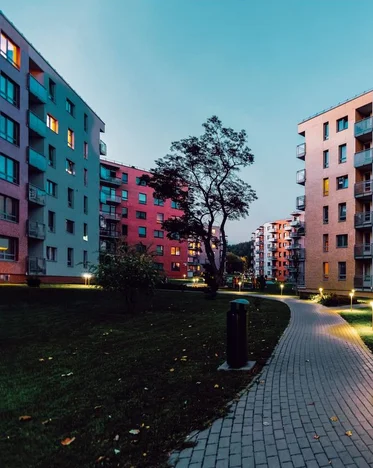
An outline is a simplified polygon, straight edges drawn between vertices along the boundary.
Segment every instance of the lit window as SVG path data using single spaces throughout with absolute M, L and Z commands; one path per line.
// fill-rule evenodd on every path
M 180 247 L 171 247 L 171 255 L 175 255 L 179 256 L 180 254 Z
M 144 227 L 140 226 L 139 228 L 138 226 L 138 233 L 139 237 L 146 237 L 146 227 Z
M 69 267 L 73 267 L 74 265 L 74 260 L 73 255 L 74 257 L 74 252 L 73 248 L 68 248 L 67 251 L 67 266 Z
M 0 96 L 15 106 L 19 108 L 19 103 L 20 87 L 12 80 L 8 76 L 1 72 L 0 77 Z
M 162 224 L 164 221 L 164 214 L 162 213 L 157 213 L 157 222 L 158 224 Z
M 65 168 L 67 173 L 71 175 L 75 175 L 75 163 L 68 159 L 66 159 L 66 168 Z
M 74 149 L 74 131 L 70 129 L 68 129 L 68 137 L 67 135 L 68 146 L 72 149 Z
M 178 262 L 172 262 L 171 265 L 171 270 L 174 271 L 180 271 L 180 263 Z
M 74 116 L 75 110 L 75 105 L 68 99 L 66 99 L 66 110 L 70 115 Z
M 147 195 L 142 193 L 139 193 L 138 198 L 139 203 L 142 204 L 146 204 L 147 202 Z
M 348 118 L 347 116 L 342 118 L 338 120 L 337 121 L 337 132 L 339 132 L 347 129 L 348 127 Z
M 164 246 L 162 245 L 157 245 L 156 248 L 156 255 L 159 256 L 163 256 L 164 254 Z
M 1 32 L 0 41 L 0 51 L 1 55 L 13 65 L 17 68 L 20 68 L 20 51 L 19 47 L 12 42 L 7 36 L 2 33 Z
M 337 177 L 337 190 L 345 189 L 348 188 L 348 177 L 346 174 L 345 176 Z
M 47 114 L 47 121 L 46 119 L 47 126 L 49 129 L 58 134 L 58 122 L 54 117 L 49 114 Z
M 323 196 L 328 196 L 329 194 L 329 178 L 324 178 L 323 181 Z
M 323 262 L 323 278 L 324 280 L 328 280 L 329 278 L 329 263 L 327 262 Z
M 83 223 L 83 239 L 84 241 L 88 241 L 88 225 L 87 223 Z

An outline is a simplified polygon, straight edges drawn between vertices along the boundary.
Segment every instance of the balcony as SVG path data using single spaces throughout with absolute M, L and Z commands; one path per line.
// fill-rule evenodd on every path
M 360 121 L 355 123 L 354 131 L 355 135 L 355 137 L 364 142 L 371 141 L 372 139 L 373 119 L 371 116 Z
M 366 180 L 368 181 L 364 181 L 356 183 L 355 182 L 354 191 L 355 198 L 362 200 L 370 200 L 372 197 L 372 180 Z
M 278 228 L 273 226 L 266 232 L 271 233 L 276 233 L 278 232 Z
M 103 175 L 101 173 L 100 177 L 100 181 L 104 183 L 105 184 L 111 184 L 116 186 L 120 186 L 121 184 L 122 183 L 120 178 Z
M 110 220 L 119 221 L 121 220 L 121 215 L 117 213 L 112 213 L 102 212 L 101 210 L 100 215 L 106 219 Z
M 101 192 L 100 197 L 100 201 L 103 203 L 121 204 L 121 197 L 119 196 L 113 195 L 109 195 L 102 192 Z
M 46 230 L 45 228 L 45 224 L 33 221 L 28 221 L 27 224 L 27 234 L 29 238 L 32 238 L 41 240 L 45 239 L 45 234 Z
M 46 132 L 47 126 L 46 128 L 46 123 L 42 120 L 35 114 L 30 111 L 28 111 L 28 125 L 30 130 L 39 136 L 43 138 L 47 137 L 46 136 Z
M 298 159 L 305 160 L 306 152 L 306 143 L 302 143 L 302 144 L 297 145 L 296 150 L 296 156 Z
M 47 167 L 47 163 L 46 159 L 44 155 L 36 151 L 30 147 L 28 147 L 28 161 L 29 165 L 41 172 L 45 172 Z
M 105 156 L 107 155 L 107 147 L 106 143 L 105 143 L 101 140 L 100 139 L 99 145 L 99 149 L 100 155 Z
M 45 258 L 35 257 L 28 257 L 27 260 L 27 267 L 28 265 L 27 271 L 29 275 L 41 275 L 39 274 L 45 275 L 46 273 L 46 260 Z
M 302 262 L 305 260 L 306 255 L 305 248 L 304 248 L 300 247 L 302 248 L 297 249 L 294 253 L 289 255 L 288 260 L 292 263 L 297 261 Z
M 301 222 L 299 219 L 298 219 L 291 221 L 290 224 L 291 227 L 300 227 L 302 223 Z
M 286 231 L 291 231 L 292 229 L 292 228 L 291 224 L 289 224 L 285 226 L 284 229 Z
M 357 259 L 371 259 L 373 255 L 373 245 L 368 243 L 369 244 L 358 244 L 354 246 L 354 258 Z
M 45 87 L 37 80 L 30 74 L 28 76 L 28 84 L 29 92 L 35 100 L 41 103 L 45 104 L 47 101 L 47 91 Z
M 105 229 L 100 229 L 100 236 L 102 237 L 115 238 L 119 238 L 120 234 L 118 231 Z
M 293 231 L 290 234 L 291 239 L 295 239 L 301 237 L 305 235 L 305 224 L 303 223 L 299 223 L 298 227 Z M 287 239 L 286 237 L 285 239 Z
M 306 169 L 303 169 L 296 172 L 296 183 L 301 185 L 305 185 L 306 179 Z
M 45 191 L 29 183 L 28 188 L 28 200 L 33 203 L 39 205 L 43 206 L 45 205 L 45 201 L 46 195 Z
M 360 290 L 372 290 L 373 284 L 373 277 L 370 275 L 361 275 L 359 276 L 355 276 L 354 279 L 354 288 Z
M 300 196 L 299 195 L 296 199 L 296 209 L 302 211 L 304 211 L 306 206 L 306 196 L 304 195 Z
M 266 240 L 269 242 L 277 242 L 278 239 L 276 237 L 272 236 Z
M 299 243 L 294 243 L 290 245 L 285 247 L 286 250 L 296 250 L 301 249 L 304 247 Z
M 354 158 L 354 166 L 355 168 L 364 169 L 369 169 L 373 162 L 373 148 L 369 149 L 355 153 Z
M 370 229 L 372 228 L 373 212 L 369 211 L 364 212 L 356 213 L 354 217 L 354 227 L 357 229 L 366 229 L 366 228 Z
M 286 241 L 290 241 L 292 238 L 291 236 L 287 231 L 284 236 L 284 240 Z
M 273 246 L 268 247 L 268 251 L 273 252 L 277 251 L 278 249 L 279 248 L 275 245 L 271 245 Z

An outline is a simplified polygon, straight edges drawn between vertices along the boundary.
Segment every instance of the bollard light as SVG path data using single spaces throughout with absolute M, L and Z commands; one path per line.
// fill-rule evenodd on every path
M 349 295 L 351 300 L 350 303 L 351 304 L 350 307 L 350 312 L 352 312 L 352 304 L 354 293 L 355 292 L 353 292 L 349 293 Z
M 239 292 L 241 292 L 241 288 L 242 282 L 240 281 L 238 282 L 239 288 Z
M 282 284 L 280 285 L 281 293 L 281 297 L 283 295 L 283 291 L 284 285 Z
M 319 290 L 320 296 L 323 297 L 323 288 L 320 287 Z

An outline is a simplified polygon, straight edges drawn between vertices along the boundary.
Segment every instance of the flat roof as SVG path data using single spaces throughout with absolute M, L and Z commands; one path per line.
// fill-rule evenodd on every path
M 87 103 L 71 86 L 54 67 L 50 64 L 34 46 L 19 30 L 9 19 L 0 8 L 0 16 L 2 16 L 16 31 L 29 45 L 41 58 L 63 81 L 82 101 L 103 124 L 105 125 L 105 123 L 97 114 Z

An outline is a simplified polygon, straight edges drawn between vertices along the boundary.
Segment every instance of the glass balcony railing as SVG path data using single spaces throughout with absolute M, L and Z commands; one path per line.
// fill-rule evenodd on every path
M 304 185 L 306 181 L 306 169 L 303 169 L 296 172 L 296 183 L 302 185 Z
M 45 258 L 35 257 L 28 257 L 28 274 L 33 275 L 46 274 L 46 260 Z
M 34 96 L 41 102 L 45 104 L 47 101 L 47 91 L 45 87 L 37 80 L 30 74 L 29 75 L 29 92 Z
M 372 165 L 373 161 L 373 149 L 369 149 L 355 153 L 354 158 L 354 167 L 357 168 L 368 166 Z
M 366 275 L 355 276 L 354 279 L 354 288 L 359 289 L 364 289 L 371 290 L 373 286 L 373 277 L 369 274 L 364 274 Z
M 355 123 L 355 127 L 354 129 L 355 133 L 355 137 L 357 138 L 372 132 L 373 128 L 373 117 L 369 117 Z
M 301 196 L 298 196 L 296 199 L 296 209 L 302 211 L 304 211 L 306 206 L 306 199 L 305 195 Z
M 302 143 L 302 144 L 297 145 L 296 150 L 296 157 L 302 160 L 305 160 L 306 150 L 306 143 Z
M 372 258 L 373 250 L 373 245 L 368 243 L 369 244 L 365 244 L 355 245 L 354 248 L 354 255 L 355 259 L 359 259 Z
M 100 155 L 105 156 L 107 155 L 107 147 L 106 143 L 105 143 L 101 140 L 100 139 L 99 146 Z
M 45 156 L 39 153 L 30 147 L 28 149 L 28 161 L 29 165 L 30 165 L 42 172 L 45 172 L 47 167 L 47 162 Z
M 28 221 L 27 225 L 27 229 L 28 237 L 29 237 L 42 240 L 45 239 L 45 234 L 46 230 L 45 228 L 45 224 L 33 221 Z
M 354 217 L 354 224 L 355 228 L 371 228 L 372 224 L 373 216 L 372 217 L 373 212 L 369 211 L 365 211 L 367 212 L 360 212 L 355 214 Z
M 35 114 L 30 111 L 29 112 L 28 123 L 31 130 L 38 134 L 42 137 L 45 138 L 46 134 L 46 127 L 47 129 L 45 122 L 42 120 Z
M 31 184 L 29 184 L 28 189 L 28 197 L 29 201 L 39 205 L 45 206 L 45 201 L 46 195 L 45 191 Z

